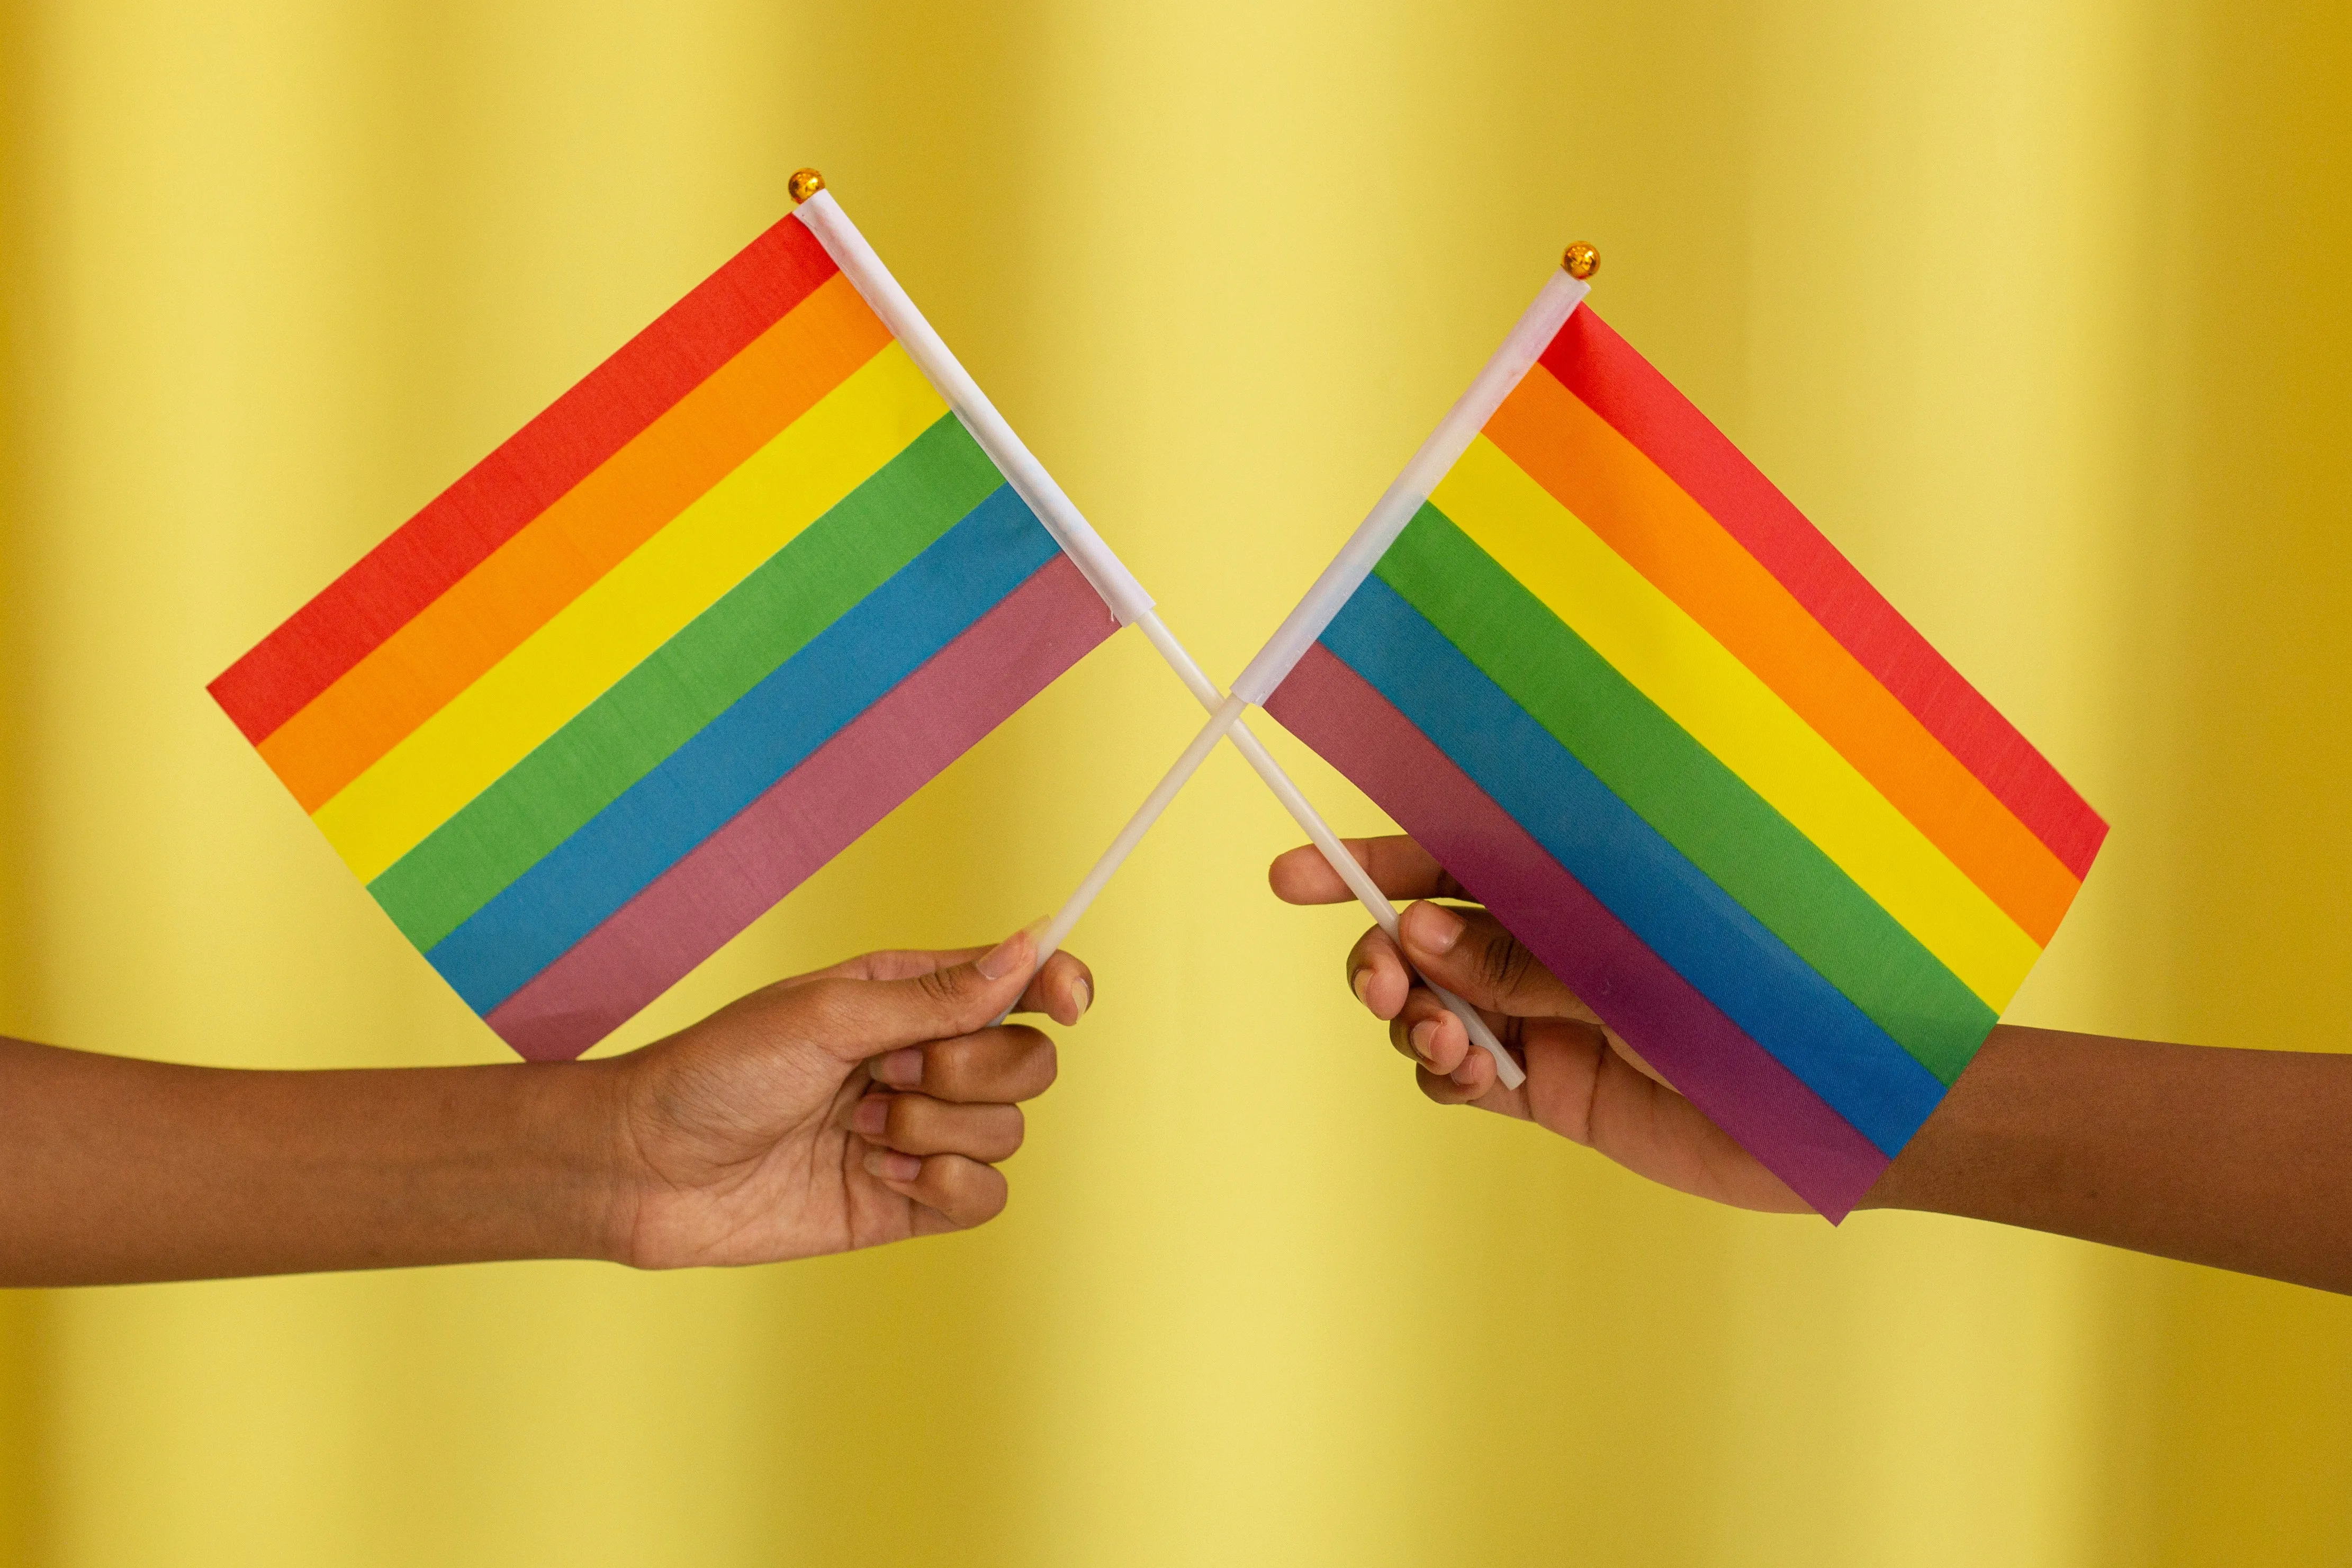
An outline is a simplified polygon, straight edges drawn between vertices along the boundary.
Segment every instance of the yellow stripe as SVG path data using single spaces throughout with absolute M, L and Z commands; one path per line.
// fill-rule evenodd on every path
M 2038 944 L 1770 688 L 1482 434 L 1431 498 L 1436 506 L 1643 692 L 1795 826 L 1997 1013 L 2005 1006 L 2039 954 Z
M 945 404 L 894 342 L 674 519 L 315 812 L 314 820 L 362 881 L 374 879 L 885 464 L 945 413 Z

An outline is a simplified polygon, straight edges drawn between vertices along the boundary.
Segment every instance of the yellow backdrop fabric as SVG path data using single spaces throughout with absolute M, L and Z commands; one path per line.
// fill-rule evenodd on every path
M 1579 4 L 1013 1 L 985 5 L 21 0 L 5 13 L 5 531 L 0 531 L 0 1031 L 115 1052 L 280 1068 L 492 1059 L 498 1046 L 397 936 L 202 690 L 231 658 L 783 208 L 786 174 L 815 163 L 971 367 L 1216 672 L 1235 671 L 1471 374 L 1571 237 L 1599 243 L 1598 306 L 1723 426 L 2112 818 L 2110 846 L 2012 1018 L 2206 1042 L 2338 1048 L 2351 1007 L 2352 319 L 2343 303 L 2352 42 L 2340 7 L 2214 0 Z M 665 1278 L 569 1263 L 17 1296 L 0 1313 L 0 1503 L 14 1559 L 56 1564 L 1192 1563 L 2084 1564 L 2352 1558 L 2352 1302 L 1957 1221 L 1863 1214 L 1844 1226 L 1721 1213 L 1654 1191 L 1528 1127 L 1426 1107 L 1339 984 L 1355 914 L 1277 908 L 1261 869 L 1295 835 L 1234 757 L 1218 756 L 1076 933 L 1102 989 L 1013 1166 L 1011 1212 L 978 1234 L 777 1268 Z M 1140 642 L 1123 638 L 1051 691 L 625 1033 L 640 1042 L 767 978 L 869 946 L 987 941 L 1055 904 L 1199 720 Z M 1286 744 L 1307 787 L 1348 829 L 1379 826 L 1360 795 Z

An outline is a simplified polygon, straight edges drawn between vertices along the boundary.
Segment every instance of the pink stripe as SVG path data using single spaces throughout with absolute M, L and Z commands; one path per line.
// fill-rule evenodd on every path
M 1586 307 L 1574 311 L 1542 357 L 1542 363 L 1578 397 L 1640 449 L 1725 528 L 1965 766 L 2039 837 L 2078 879 L 2084 877 L 2108 829 L 2051 763 L 1900 615 L 1780 490 L 1669 381 Z
M 520 1055 L 537 1061 L 572 1058 L 614 1029 L 746 927 L 1118 628 L 1103 602 L 1067 556 L 1058 554 L 1025 583 L 488 1016 L 488 1022 Z
M 1834 1223 L 1849 1213 L 1889 1163 L 1883 1154 L 1629 931 L 1419 730 L 1356 673 L 1318 643 L 1265 705 L 1283 724 L 1353 780 L 1523 940 L 1533 952 L 1706 1115 Z

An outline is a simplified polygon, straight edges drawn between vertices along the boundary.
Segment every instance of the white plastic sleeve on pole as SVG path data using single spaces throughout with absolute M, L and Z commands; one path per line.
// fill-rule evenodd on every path
M 1262 705 L 1326 628 L 1508 395 L 1516 387 L 1590 289 L 1588 284 L 1557 269 L 1503 342 L 1330 563 L 1234 683 L 1233 690 L 1253 705 Z
M 1229 738 L 1379 925 L 1393 940 L 1400 938 L 1397 910 L 1265 747 L 1237 717 Z M 1146 613 L 1137 625 L 1206 710 L 1221 714 L 1227 701 L 1154 611 Z M 1455 994 L 1433 984 L 1431 989 L 1463 1025 L 1471 1041 L 1488 1054 L 1505 1088 L 1517 1089 L 1525 1082 L 1525 1072 L 1474 1008 Z
M 1004 420 L 829 193 L 820 189 L 793 214 L 810 230 L 1019 494 L 1089 581 L 1122 625 L 1133 624 L 1154 602 Z

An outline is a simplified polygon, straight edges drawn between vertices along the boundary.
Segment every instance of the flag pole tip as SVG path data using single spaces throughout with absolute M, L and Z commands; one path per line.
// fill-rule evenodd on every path
M 795 205 L 803 204 L 825 188 L 825 182 L 821 173 L 814 168 L 803 168 L 793 174 L 788 183 L 788 194 Z
M 1573 278 L 1580 280 L 1589 279 L 1597 270 L 1600 264 L 1600 257 L 1597 248 L 1590 243 L 1580 240 L 1568 245 L 1563 254 L 1561 263 L 1564 269 Z

